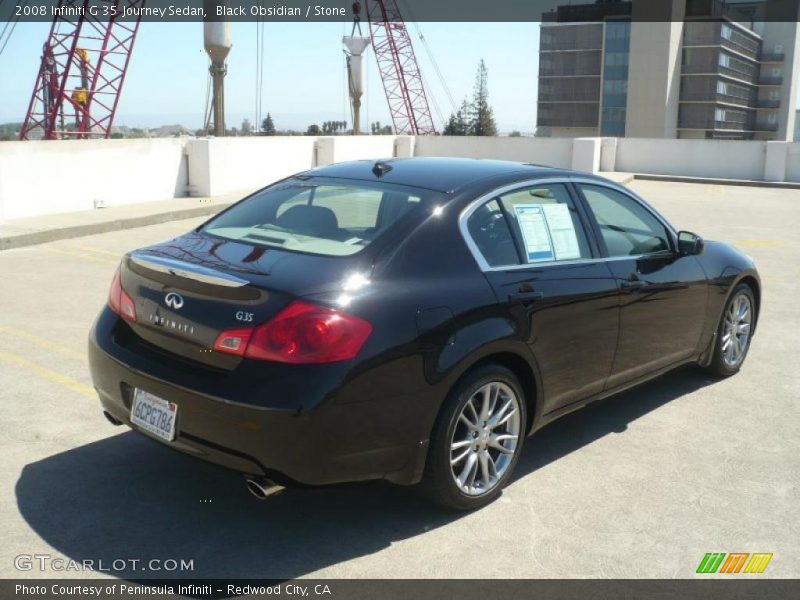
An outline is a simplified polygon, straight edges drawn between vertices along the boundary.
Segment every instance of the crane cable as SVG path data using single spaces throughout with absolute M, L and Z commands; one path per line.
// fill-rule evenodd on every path
M 433 66 L 435 72 L 439 81 L 447 96 L 453 112 L 456 113 L 456 104 L 453 96 L 440 69 L 436 60 L 418 23 L 414 18 L 410 8 L 404 1 L 397 0 L 402 3 L 404 7 L 404 11 L 409 17 L 422 44 L 428 58 Z M 435 98 L 429 93 L 432 103 L 436 106 Z M 424 81 L 423 76 L 423 83 L 427 86 Z
M 22 11 L 28 4 L 30 0 L 23 0 L 20 6 L 20 12 L 7 21 L 6 21 L 2 31 L 0 34 L 0 55 L 2 55 L 20 19 L 20 15 Z M 7 35 L 5 34 L 10 25 L 11 27 Z M 2 36 L 6 36 L 4 42 Z
M 265 38 L 264 31 L 264 22 L 258 16 L 256 19 L 256 76 L 255 105 L 255 121 L 254 125 L 256 133 L 261 131 L 261 123 L 263 111 L 263 81 L 264 59 L 264 42 Z M 258 0 L 259 9 L 262 5 L 262 0 Z

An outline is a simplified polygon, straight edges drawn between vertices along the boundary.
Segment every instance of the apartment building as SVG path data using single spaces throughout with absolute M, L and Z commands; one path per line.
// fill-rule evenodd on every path
M 794 135 L 800 49 L 796 7 L 794 20 L 778 20 L 770 13 L 772 0 L 664 0 L 656 5 L 650 0 L 623 0 L 583 5 L 566 5 L 543 15 L 540 40 L 537 136 L 620 136 L 678 138 L 791 140 Z

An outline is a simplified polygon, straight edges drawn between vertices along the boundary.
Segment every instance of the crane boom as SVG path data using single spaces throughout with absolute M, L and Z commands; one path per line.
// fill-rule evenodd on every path
M 364 0 L 374 50 L 396 134 L 423 135 L 436 133 L 421 74 L 410 37 L 395 0 Z
M 45 139 L 64 139 L 109 138 L 114 117 L 140 22 L 140 17 L 125 21 L 119 18 L 123 8 L 134 9 L 144 7 L 146 0 L 59 0 L 49 34 L 43 48 L 41 64 L 20 136 L 21 141 L 41 137 Z M 90 5 L 95 5 L 99 10 L 89 11 Z

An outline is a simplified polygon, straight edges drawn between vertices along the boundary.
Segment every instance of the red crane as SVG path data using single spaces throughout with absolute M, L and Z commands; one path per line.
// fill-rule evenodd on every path
M 398 8 L 396 0 L 364 0 L 374 50 L 396 134 L 423 135 L 436 133 L 421 74 L 407 28 Z M 357 18 L 360 8 L 357 2 L 353 7 Z
M 25 120 L 20 133 L 20 140 L 35 139 L 41 137 L 48 140 L 69 138 L 78 139 L 110 137 L 114 117 L 140 22 L 139 18 L 124 21 L 120 20 L 123 8 L 136 9 L 145 6 L 145 0 L 59 0 L 50 32 L 43 48 L 41 64 Z
M 43 48 L 41 63 L 26 117 L 20 133 L 20 139 L 81 139 L 110 137 L 115 114 L 141 18 L 121 21 L 123 8 L 134 9 L 143 8 L 147 0 L 59 0 L 50 32 Z M 369 24 L 372 43 L 396 133 L 415 135 L 435 134 L 435 129 L 422 78 L 410 37 L 395 0 L 364 0 Z M 355 2 L 353 7 L 358 22 L 359 3 Z M 133 9 L 132 14 L 141 14 Z

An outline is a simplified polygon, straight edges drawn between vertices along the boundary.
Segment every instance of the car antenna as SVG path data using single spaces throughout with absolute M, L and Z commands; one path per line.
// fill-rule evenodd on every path
M 372 171 L 376 177 L 381 177 L 392 169 L 390 165 L 386 163 L 381 161 L 377 161 L 374 165 Z

